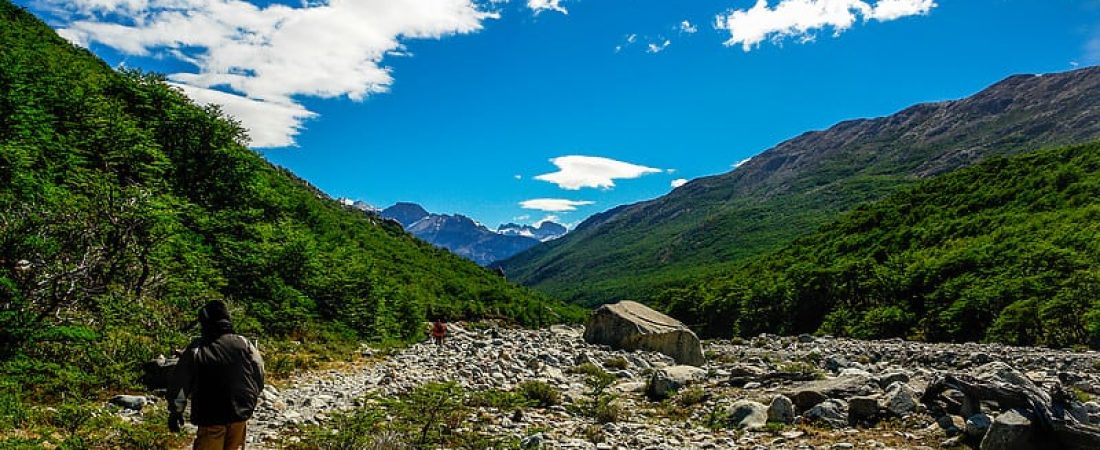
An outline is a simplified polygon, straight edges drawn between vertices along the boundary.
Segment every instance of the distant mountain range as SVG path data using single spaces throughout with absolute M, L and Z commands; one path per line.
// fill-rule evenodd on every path
M 393 220 L 401 224 L 407 231 L 420 239 L 464 257 L 484 266 L 500 260 L 505 259 L 539 244 L 565 235 L 568 231 L 565 226 L 551 222 L 541 222 L 538 227 L 511 223 L 500 226 L 497 231 L 493 231 L 481 224 L 463 215 L 432 214 L 416 203 L 400 202 L 381 211 L 380 215 L 384 218 Z
M 567 228 L 563 225 L 548 221 L 540 222 L 536 228 L 536 226 L 511 223 L 500 225 L 496 232 L 501 235 L 530 237 L 543 242 L 552 240 L 563 236 L 568 232 Z
M 730 172 L 694 180 L 658 199 L 621 206 L 590 217 L 565 236 L 500 262 L 511 278 L 566 300 L 588 304 L 631 298 L 644 300 L 670 286 L 688 286 L 730 271 L 739 261 L 767 252 L 809 233 L 859 204 L 878 200 L 922 180 L 972 165 L 991 156 L 1019 154 L 1050 146 L 1088 142 L 1100 138 L 1100 68 L 1092 67 L 1063 73 L 1011 76 L 966 99 L 915 105 L 888 117 L 843 121 L 826 130 L 804 133 L 756 156 Z

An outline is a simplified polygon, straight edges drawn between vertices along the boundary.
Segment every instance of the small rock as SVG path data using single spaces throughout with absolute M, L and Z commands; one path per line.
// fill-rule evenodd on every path
M 989 428 L 981 442 L 980 450 L 1030 450 L 1035 448 L 1031 420 L 1016 410 L 1010 410 L 997 416 Z
M 916 392 L 906 384 L 901 382 L 895 382 L 888 388 L 886 393 L 883 398 L 882 407 L 891 414 L 898 417 L 904 417 L 916 412 L 918 408 L 918 400 Z
M 879 413 L 879 402 L 878 398 L 871 396 L 857 396 L 849 399 L 848 403 L 849 407 L 848 411 L 849 417 L 853 423 L 873 423 Z
M 110 399 L 109 403 L 128 410 L 140 411 L 146 404 L 150 403 L 147 398 L 143 396 L 127 395 L 117 395 Z
M 522 449 L 538 449 L 543 447 L 545 439 L 543 433 L 535 433 L 537 434 L 530 435 L 526 437 L 521 440 L 520 445 Z
M 663 368 L 656 371 L 651 378 L 649 385 L 648 394 L 655 398 L 666 398 L 673 392 L 694 382 L 705 379 L 706 375 L 706 371 L 697 367 L 685 365 L 681 365 Z
M 750 430 L 756 430 L 763 429 L 766 425 L 768 418 L 768 407 L 756 402 L 744 400 L 734 402 L 730 408 L 730 422 L 735 427 Z
M 844 401 L 836 399 L 829 399 L 814 406 L 803 414 L 803 418 L 811 422 L 820 422 L 833 427 L 843 427 L 848 425 L 847 406 Z
M 771 402 L 767 411 L 767 421 L 788 424 L 793 423 L 796 414 L 794 408 L 793 402 L 785 396 L 781 395 L 777 395 Z

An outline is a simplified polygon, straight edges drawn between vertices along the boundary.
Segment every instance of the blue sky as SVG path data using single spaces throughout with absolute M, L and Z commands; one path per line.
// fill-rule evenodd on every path
M 508 221 L 533 222 L 552 214 L 573 224 L 596 212 L 669 193 L 674 181 L 729 171 L 736 163 L 786 139 L 845 119 L 886 115 L 915 103 L 963 97 L 1011 74 L 1054 72 L 1100 63 L 1100 0 L 737 0 L 667 1 L 637 0 L 357 0 L 261 2 L 230 0 L 18 0 L 67 36 L 113 64 L 162 72 L 198 101 L 219 103 L 242 119 L 266 158 L 297 173 L 334 197 L 348 197 L 384 207 L 397 201 L 415 201 L 433 212 L 466 214 L 492 227 Z

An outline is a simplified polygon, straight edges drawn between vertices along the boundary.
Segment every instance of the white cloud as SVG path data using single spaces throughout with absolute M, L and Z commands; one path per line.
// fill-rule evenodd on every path
M 536 15 L 547 10 L 558 12 L 562 14 L 568 14 L 567 9 L 560 4 L 562 0 L 528 0 L 527 3 L 528 8 L 532 9 Z
M 410 39 L 434 39 L 481 30 L 483 20 L 496 18 L 498 14 L 481 10 L 475 0 L 418 0 L 384 1 L 334 0 L 326 2 L 304 2 L 298 7 L 277 4 L 261 7 L 242 0 L 42 0 L 68 12 L 60 34 L 79 45 L 100 44 L 130 55 L 171 58 L 193 65 L 195 70 L 167 75 L 176 84 L 188 86 L 187 93 L 201 96 L 200 101 L 224 101 L 225 110 L 252 115 L 240 117 L 254 139 L 253 146 L 268 147 L 291 145 L 304 120 L 315 115 L 293 99 L 298 96 L 326 98 L 345 97 L 358 101 L 373 94 L 387 91 L 393 80 L 390 68 L 381 65 L 385 55 L 405 53 L 402 41 Z M 218 95 L 215 91 L 231 91 L 242 95 Z M 278 117 L 266 119 L 261 109 Z
M 524 209 L 540 210 L 550 212 L 556 212 L 575 211 L 577 207 L 582 206 L 591 205 L 595 203 L 591 201 L 577 201 L 565 199 L 540 198 L 536 199 L 526 200 L 519 203 L 520 207 Z
M 666 39 L 660 44 L 656 43 L 649 43 L 647 47 L 647 53 L 658 53 L 664 50 L 671 44 L 670 40 Z
M 601 188 L 609 189 L 615 186 L 614 179 L 632 179 L 651 173 L 658 173 L 663 170 L 602 157 L 569 155 L 551 159 L 550 162 L 559 168 L 559 171 L 536 176 L 535 179 L 554 183 L 563 189 L 576 190 L 586 187 Z
M 744 51 L 750 51 L 766 39 L 779 42 L 786 38 L 796 38 L 802 42 L 813 41 L 816 31 L 826 28 L 832 28 L 835 37 L 850 28 L 861 17 L 863 21 L 874 20 L 883 22 L 909 16 L 927 14 L 938 5 L 932 0 L 879 0 L 872 3 L 864 0 L 781 0 L 772 8 L 767 0 L 758 0 L 754 7 L 743 10 L 732 10 L 716 16 L 715 27 L 730 32 L 730 38 L 724 44 L 728 46 L 741 45 Z
M 751 160 L 753 158 L 751 157 L 744 159 L 737 162 L 732 165 L 732 168 L 735 169 L 740 167 Z
M 686 184 L 689 181 L 686 179 L 681 179 L 675 179 L 671 181 L 671 187 L 674 188 L 678 188 Z
M 561 218 L 557 215 L 550 214 L 537 221 L 533 223 L 533 226 L 540 227 L 543 223 L 548 222 L 560 223 L 562 222 Z
M 522 215 L 513 217 L 512 221 L 524 221 L 529 220 L 531 216 L 526 214 Z
M 523 176 L 519 174 L 516 174 L 513 176 L 515 180 L 522 180 Z
M 302 121 L 316 116 L 316 114 L 293 102 L 284 104 L 279 102 L 254 100 L 246 97 L 215 90 L 170 82 L 169 84 L 180 89 L 198 104 L 213 104 L 220 105 L 223 111 L 240 120 L 242 126 L 249 131 L 251 145 L 265 148 L 284 147 L 294 145 L 294 138 L 302 128 Z
M 682 33 L 693 34 L 697 32 L 698 30 L 697 26 L 691 23 L 687 20 L 683 20 L 679 25 L 679 29 Z

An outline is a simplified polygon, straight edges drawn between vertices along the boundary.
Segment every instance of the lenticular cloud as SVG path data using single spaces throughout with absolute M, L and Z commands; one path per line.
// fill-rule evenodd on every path
M 927 14 L 938 5 L 932 0 L 880 0 L 872 2 L 861 0 L 780 0 L 773 8 L 767 0 L 759 0 L 751 9 L 733 10 L 716 16 L 715 27 L 730 32 L 730 38 L 724 43 L 728 46 L 741 45 L 745 52 L 757 47 L 765 40 L 780 41 L 791 37 L 803 42 L 813 40 L 818 30 L 832 28 L 834 37 L 849 29 L 858 21 L 876 20 L 883 22 L 910 16 Z

